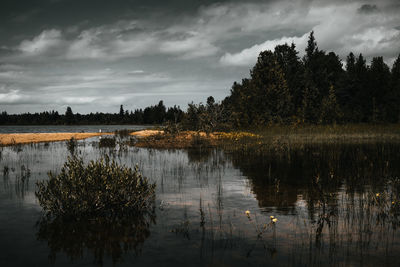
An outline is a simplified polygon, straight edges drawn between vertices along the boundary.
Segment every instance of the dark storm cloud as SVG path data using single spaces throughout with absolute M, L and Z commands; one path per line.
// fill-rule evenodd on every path
M 370 14 L 378 11 L 378 9 L 377 5 L 373 5 L 365 4 L 361 6 L 358 10 L 359 13 L 366 14 Z
M 343 58 L 351 51 L 364 53 L 368 58 L 377 55 L 384 55 L 389 63 L 397 56 L 400 39 L 399 16 L 400 9 L 395 0 L 367 1 L 347 1 L 343 0 L 327 1 L 294 0 L 272 1 L 200 1 L 174 0 L 170 1 L 148 0 L 101 1 L 97 0 L 44 0 L 16 1 L 4 0 L 0 12 L 0 109 L 12 112 L 38 111 L 48 109 L 64 110 L 69 104 L 78 112 L 101 111 L 117 111 L 120 104 L 130 109 L 153 104 L 163 99 L 167 105 L 179 104 L 184 108 L 189 101 L 202 102 L 211 94 L 220 100 L 228 93 L 232 82 L 248 75 L 248 71 L 261 50 L 272 49 L 277 44 L 294 41 L 302 55 L 310 31 L 314 29 L 320 49 L 336 51 Z

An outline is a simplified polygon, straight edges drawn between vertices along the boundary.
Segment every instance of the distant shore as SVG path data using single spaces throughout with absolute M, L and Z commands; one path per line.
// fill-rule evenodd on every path
M 212 146 L 229 143 L 236 145 L 244 144 L 265 145 L 289 144 L 293 145 L 331 143 L 364 143 L 388 141 L 391 142 L 400 142 L 400 127 L 397 125 L 343 125 L 341 126 L 305 126 L 301 127 L 291 126 L 273 126 L 262 130 L 206 133 L 195 131 L 181 131 L 173 134 L 159 130 L 148 129 L 130 132 L 129 135 L 139 139 L 135 146 L 151 148 L 173 148 L 177 149 L 195 147 L 199 145 Z M 73 138 L 78 140 L 105 135 L 112 135 L 117 134 L 114 132 L 100 132 L 96 133 L 20 133 L 0 134 L 0 146 L 47 142 L 65 141 Z

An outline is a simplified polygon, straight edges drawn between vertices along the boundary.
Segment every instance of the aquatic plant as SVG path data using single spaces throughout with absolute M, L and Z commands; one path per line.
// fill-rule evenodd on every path
M 99 142 L 99 146 L 100 148 L 105 147 L 114 148 L 116 145 L 116 139 L 112 137 L 105 137 L 101 138 Z
M 69 157 L 58 175 L 49 171 L 49 180 L 37 182 L 38 189 L 35 193 L 40 205 L 47 215 L 57 216 L 77 217 L 98 215 L 115 217 L 139 214 L 154 209 L 155 189 L 155 184 L 151 184 L 139 171 L 137 167 L 133 169 L 118 164 L 113 160 L 111 161 L 107 156 L 96 161 L 92 161 L 86 166 L 82 158 L 74 157 Z
M 72 156 L 75 152 L 75 148 L 77 147 L 77 140 L 73 137 L 71 137 L 67 142 L 66 140 L 66 145 L 68 150 L 71 154 Z
M 130 135 L 133 131 L 134 130 L 124 129 L 120 129 L 122 130 L 117 130 L 113 133 L 117 136 L 121 138 L 129 137 Z
M 195 134 L 192 137 L 190 145 L 190 148 L 199 148 L 199 149 L 203 148 L 207 148 L 211 147 L 211 144 L 209 140 L 206 136 L 203 136 L 199 133 Z
M 9 167 L 8 166 L 4 166 L 3 171 L 3 176 L 8 176 L 9 172 Z

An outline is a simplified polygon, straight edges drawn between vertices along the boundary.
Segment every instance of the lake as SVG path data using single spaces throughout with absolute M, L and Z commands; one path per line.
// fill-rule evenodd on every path
M 0 134 L 3 133 L 46 133 L 69 132 L 99 132 L 100 129 L 103 132 L 113 132 L 117 130 L 125 129 L 134 130 L 140 130 L 153 127 L 154 126 L 132 125 L 2 125 L 0 128 Z
M 34 194 L 36 181 L 48 179 L 47 172 L 59 172 L 69 154 L 65 142 L 25 145 L 0 148 L 0 231 L 1 241 L 0 266 L 110 266 L 182 266 L 288 266 L 353 265 L 360 266 L 400 266 L 400 236 L 398 228 L 400 224 L 400 145 L 391 143 L 306 145 L 289 151 L 245 151 L 229 153 L 221 149 L 161 150 L 130 147 L 99 148 L 99 138 L 78 141 L 78 155 L 87 161 L 109 155 L 121 164 L 132 167 L 138 165 L 143 174 L 156 184 L 156 208 L 155 217 L 148 221 L 135 223 L 135 227 L 127 228 L 122 224 L 86 222 L 59 222 L 43 223 L 41 209 Z M 271 215 L 278 221 L 272 222 Z

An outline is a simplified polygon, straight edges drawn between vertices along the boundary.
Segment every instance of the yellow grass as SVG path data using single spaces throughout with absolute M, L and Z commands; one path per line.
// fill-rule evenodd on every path
M 20 144 L 35 143 L 46 142 L 63 141 L 71 139 L 72 137 L 78 140 L 103 135 L 109 133 L 20 133 L 18 134 L 0 134 L 0 145 L 11 145 Z
M 143 131 L 147 133 L 138 135 L 142 137 L 136 145 L 140 147 L 157 148 L 176 148 L 178 149 L 195 147 L 197 143 L 201 145 L 214 146 L 220 145 L 224 146 L 228 145 L 240 147 L 240 145 L 248 146 L 253 145 L 281 146 L 283 145 L 290 146 L 295 145 L 314 144 L 337 143 L 360 144 L 378 142 L 400 142 L 400 125 L 359 125 L 307 126 L 276 126 L 268 127 L 251 132 L 244 131 L 226 132 L 215 132 L 206 134 L 205 132 L 185 131 L 174 134 L 169 134 L 162 131 Z
M 130 135 L 138 137 L 148 137 L 154 135 L 161 134 L 164 132 L 160 130 L 140 130 L 142 131 L 137 131 L 130 133 Z

